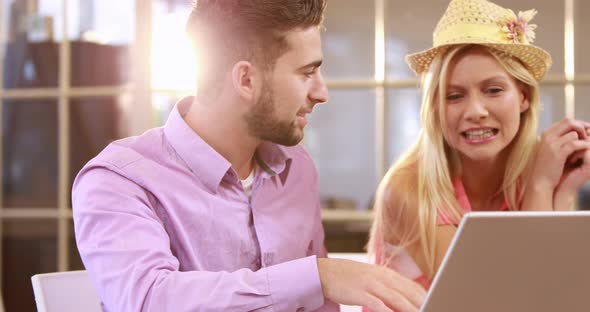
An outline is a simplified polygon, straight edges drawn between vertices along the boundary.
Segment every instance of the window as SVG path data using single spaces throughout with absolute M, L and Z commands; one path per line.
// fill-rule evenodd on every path
M 76 173 L 86 162 L 111 141 L 163 124 L 176 101 L 194 89 L 195 66 L 183 38 L 185 21 L 190 9 L 189 0 L 0 0 L 0 126 L 2 137 L 0 148 L 0 236 L 0 282 L 7 311 L 35 310 L 30 280 L 31 274 L 82 268 L 73 237 L 70 195 L 71 184 Z M 327 247 L 332 251 L 360 250 L 366 239 L 374 191 L 385 171 L 414 141 L 420 128 L 418 114 L 421 98 L 417 80 L 402 59 L 406 54 L 430 48 L 433 28 L 448 4 L 448 0 L 372 0 L 332 0 L 328 7 L 323 44 L 326 65 L 322 69 L 331 92 L 331 103 L 317 106 L 306 133 L 305 142 L 320 172 L 320 188 L 328 241 L 335 242 Z M 542 129 L 566 116 L 590 119 L 590 110 L 584 102 L 590 95 L 590 61 L 583 56 L 588 44 L 584 37 L 589 21 L 584 18 L 590 11 L 590 3 L 570 0 L 495 0 L 498 4 L 521 10 L 535 8 L 540 11 L 534 21 L 540 25 L 536 41 L 554 56 L 554 65 L 542 85 Z M 579 208 L 590 209 L 590 189 L 589 185 L 580 192 Z M 334 227 L 334 221 L 347 221 Z
M 91 1 L 75 0 L 66 1 L 46 0 L 27 1 L 19 0 L 5 0 L 0 3 L 0 105 L 2 141 L 0 157 L 2 190 L 0 197 L 1 266 L 0 270 L 4 304 L 7 311 L 34 311 L 35 307 L 30 280 L 31 274 L 82 268 L 73 236 L 70 190 L 73 179 L 82 166 L 109 143 L 130 133 L 128 113 L 133 107 L 133 99 L 131 51 L 136 39 L 135 16 L 135 1 L 95 0 Z

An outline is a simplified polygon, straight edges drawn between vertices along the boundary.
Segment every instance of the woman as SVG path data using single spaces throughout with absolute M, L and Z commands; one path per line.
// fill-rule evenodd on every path
M 454 235 L 463 214 L 469 211 L 512 210 L 570 210 L 577 190 L 590 176 L 590 143 L 587 123 L 568 119 L 561 121 L 545 132 L 540 141 L 537 136 L 540 105 L 538 84 L 551 64 L 551 57 L 547 52 L 531 44 L 536 26 L 528 23 L 537 12 L 532 10 L 516 15 L 511 11 L 484 0 L 453 0 L 434 31 L 434 48 L 407 56 L 410 67 L 418 74 L 423 74 L 423 101 L 421 111 L 422 128 L 417 143 L 393 165 L 384 178 L 378 190 L 376 205 L 376 215 L 369 244 L 369 253 L 375 257 L 376 263 L 388 266 L 428 288 Z

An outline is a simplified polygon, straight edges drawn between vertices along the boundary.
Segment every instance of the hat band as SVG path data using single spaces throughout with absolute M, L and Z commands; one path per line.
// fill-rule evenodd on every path
M 433 43 L 434 47 L 435 47 L 447 44 L 458 44 L 463 43 L 468 44 L 472 40 L 474 40 L 470 43 L 509 43 L 505 33 L 504 34 L 498 25 L 484 24 L 456 24 L 446 28 L 443 32 L 438 33 Z M 460 37 L 456 36 L 461 33 Z

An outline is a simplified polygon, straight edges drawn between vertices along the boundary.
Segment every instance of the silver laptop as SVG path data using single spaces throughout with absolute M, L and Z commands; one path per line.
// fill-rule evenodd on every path
M 428 293 L 421 311 L 426 312 L 452 311 L 457 312 L 524 312 L 528 311 L 541 312 L 565 311 L 570 312 L 590 312 L 590 211 L 576 211 L 574 212 L 473 212 L 466 215 L 462 221 Z

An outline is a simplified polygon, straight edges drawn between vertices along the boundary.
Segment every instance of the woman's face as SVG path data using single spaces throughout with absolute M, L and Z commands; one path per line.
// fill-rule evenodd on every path
M 520 115 L 529 108 L 529 100 L 525 95 L 521 86 L 502 66 L 498 61 L 483 48 L 473 48 L 460 53 L 450 64 L 445 97 L 446 130 L 445 138 L 450 145 L 460 153 L 461 157 L 466 157 L 475 161 L 484 160 L 488 161 L 496 159 L 499 155 L 515 138 L 520 126 Z

